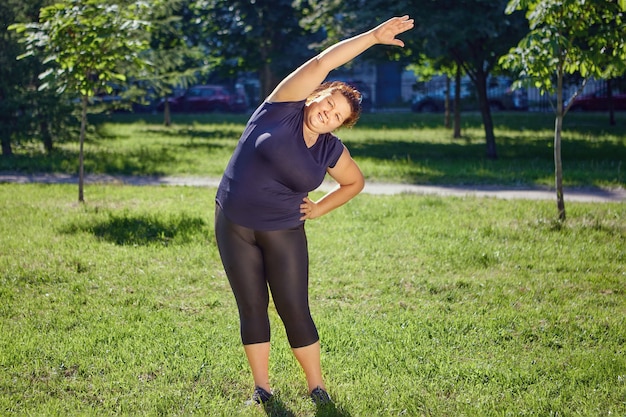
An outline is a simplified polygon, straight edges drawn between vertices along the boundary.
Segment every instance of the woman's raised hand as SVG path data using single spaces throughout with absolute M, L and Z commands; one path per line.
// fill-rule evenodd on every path
M 410 19 L 408 15 L 392 18 L 381 24 L 372 30 L 372 32 L 379 44 L 393 45 L 401 47 L 404 47 L 404 43 L 402 40 L 394 38 L 399 34 L 414 28 L 414 20 Z

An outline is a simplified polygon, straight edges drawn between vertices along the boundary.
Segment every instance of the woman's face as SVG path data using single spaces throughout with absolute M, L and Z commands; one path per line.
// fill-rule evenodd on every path
M 350 117 L 352 113 L 351 107 L 347 99 L 337 90 L 331 94 L 329 90 L 321 93 L 321 95 L 308 103 L 305 108 L 305 123 L 308 129 L 318 134 L 329 133 L 342 125 L 346 119 Z

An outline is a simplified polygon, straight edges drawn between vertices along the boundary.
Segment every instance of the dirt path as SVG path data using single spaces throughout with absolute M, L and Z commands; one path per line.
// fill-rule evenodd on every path
M 367 182 L 364 191 L 369 194 L 388 195 L 404 193 L 427 195 L 452 196 L 469 196 L 488 197 L 506 199 L 531 199 L 556 200 L 555 191 L 547 188 L 519 188 L 492 186 L 440 186 Z M 136 185 L 151 185 L 216 187 L 220 180 L 216 178 L 172 176 L 124 176 L 102 175 L 88 175 L 84 178 L 86 183 L 106 183 Z M 565 188 L 564 193 L 566 201 L 591 202 L 619 202 L 626 201 L 626 192 L 625 188 L 605 189 L 594 187 L 586 187 L 584 188 Z M 77 177 L 73 175 L 61 174 L 27 174 L 0 173 L 0 183 L 17 183 L 21 184 L 34 183 L 61 184 L 77 184 Z M 328 190 L 334 185 L 330 183 L 323 183 L 319 190 Z

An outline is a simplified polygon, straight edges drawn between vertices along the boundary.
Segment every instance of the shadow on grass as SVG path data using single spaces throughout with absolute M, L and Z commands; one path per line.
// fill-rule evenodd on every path
M 146 145 L 125 148 L 106 144 L 120 139 L 119 133 L 113 135 L 107 125 L 101 123 L 92 126 L 85 140 L 86 147 L 84 165 L 85 172 L 97 174 L 152 176 L 167 175 L 167 168 L 177 164 L 194 163 L 196 155 L 200 152 L 210 158 L 216 154 L 231 153 L 241 133 L 241 126 L 225 127 L 219 125 L 201 128 L 193 125 L 183 125 L 175 127 L 152 126 L 148 125 L 133 133 L 142 138 Z M 44 173 L 52 173 L 75 174 L 78 170 L 79 159 L 78 148 L 71 145 L 78 144 L 78 134 L 70 140 L 56 143 L 53 152 L 45 153 L 36 141 L 25 143 L 10 157 L 0 156 L 0 171 L 18 172 L 23 174 Z M 165 141 L 158 140 L 153 145 L 152 138 L 169 138 Z
M 232 123 L 245 124 L 250 115 L 250 112 L 242 113 L 217 113 L 171 113 L 171 121 L 173 126 L 213 123 Z M 124 124 L 134 124 L 138 122 L 144 122 L 148 124 L 157 124 L 164 125 L 164 114 L 162 112 L 154 114 L 148 113 L 126 113 L 104 114 L 94 114 L 89 116 L 89 120 L 90 124 L 95 124 L 109 122 Z
M 342 407 L 337 405 L 333 403 L 318 405 L 316 408 L 316 412 L 315 417 L 349 417 L 352 415 L 347 411 L 342 408 Z
M 140 130 L 148 135 L 156 135 L 191 140 L 197 140 L 231 139 L 236 143 L 240 136 L 243 128 L 239 125 L 230 127 L 222 127 L 219 125 L 203 125 L 202 130 L 194 126 L 186 126 L 170 128 L 160 127 L 156 128 L 151 126 Z
M 132 152 L 120 153 L 90 151 L 85 154 L 84 168 L 87 173 L 99 173 L 127 175 L 165 175 L 165 171 L 154 168 L 165 166 L 172 161 L 176 150 L 162 149 L 140 149 Z M 15 155 L 10 158 L 0 158 L 0 171 L 18 172 L 23 174 L 48 173 L 77 174 L 78 170 L 79 157 L 77 151 L 58 148 L 48 155 L 40 152 Z
M 106 220 L 97 220 L 89 223 L 77 225 L 69 225 L 61 230 L 66 233 L 88 232 L 100 239 L 122 246 L 144 246 L 157 244 L 161 245 L 186 244 L 196 239 L 205 237 L 208 233 L 205 220 L 184 215 L 172 216 L 166 220 L 153 215 L 137 215 L 125 213 L 127 214 L 110 214 Z
M 296 415 L 293 411 L 289 410 L 283 402 L 278 398 L 274 397 L 270 402 L 263 404 L 263 408 L 267 416 L 272 417 L 295 417 Z M 342 408 L 333 403 L 316 406 L 315 417 L 349 417 L 352 415 Z
M 287 408 L 285 404 L 278 398 L 274 397 L 272 400 L 264 404 L 263 405 L 263 409 L 268 417 L 296 417 L 295 413 Z
M 401 137 L 375 141 L 344 140 L 354 157 L 383 163 L 384 167 L 397 163 L 402 166 L 401 182 L 435 184 L 461 184 L 536 185 L 551 181 L 554 168 L 553 139 L 551 132 L 552 116 L 530 113 L 498 114 L 496 120 L 504 131 L 496 136 L 498 160 L 487 160 L 485 142 L 476 138 L 453 140 L 447 143 L 431 143 L 427 141 L 405 140 Z M 208 160 L 227 161 L 246 120 L 246 115 L 178 115 L 174 126 L 168 128 L 154 124 L 138 125 L 146 145 L 139 148 L 114 150 L 94 147 L 86 151 L 85 172 L 118 175 L 159 176 L 167 174 L 172 167 L 197 163 L 196 156 L 200 154 Z M 626 132 L 623 126 L 608 127 L 602 117 L 587 114 L 569 118 L 573 139 L 564 137 L 562 155 L 568 169 L 565 180 L 572 186 L 594 185 L 608 183 L 623 184 L 623 162 L 626 158 L 626 148 L 621 140 L 612 140 Z M 60 148 L 48 156 L 34 146 L 10 158 L 0 158 L 0 171 L 15 171 L 25 173 L 51 172 L 73 174 L 78 171 L 78 155 L 76 150 Z M 374 129 L 391 126 L 395 129 L 418 129 L 442 126 L 442 115 L 418 115 L 402 113 L 364 115 L 357 128 Z M 158 122 L 159 115 L 129 115 L 110 117 L 112 123 Z M 98 136 L 107 140 L 116 140 L 100 123 L 110 120 L 102 117 L 94 119 L 95 125 L 89 142 L 99 142 Z M 464 115 L 464 127 L 481 127 L 481 118 L 475 115 Z M 163 144 L 150 146 L 152 135 L 172 138 Z M 521 134 L 516 136 L 517 132 L 538 131 L 534 135 Z M 211 165 L 212 172 L 217 176 L 217 165 Z
M 185 155 L 201 152 L 206 154 L 206 158 L 211 158 L 212 153 L 218 152 L 225 145 L 217 145 L 204 141 L 198 140 L 154 148 L 145 147 L 124 152 L 101 151 L 92 149 L 85 154 L 84 167 L 85 172 L 95 174 L 154 176 L 162 176 L 168 173 L 166 168 L 172 165 L 186 163 Z M 56 149 L 50 154 L 35 152 L 15 155 L 9 158 L 0 156 L 0 171 L 15 172 L 24 174 L 45 173 L 51 173 L 74 174 L 78 172 L 79 155 L 77 151 L 66 149 Z M 186 152 L 180 152 L 180 148 L 185 148 Z
M 434 143 L 386 140 L 374 142 L 367 142 L 345 141 L 351 152 L 355 156 L 388 161 L 411 159 L 415 161 L 426 160 L 435 163 L 439 160 L 449 160 L 475 162 L 486 159 L 486 143 L 474 143 L 468 144 L 461 139 L 451 143 Z M 499 138 L 497 150 L 499 159 L 491 162 L 514 160 L 543 160 L 552 164 L 554 155 L 552 138 L 531 141 L 504 135 Z M 617 160 L 626 158 L 626 150 L 621 144 L 606 142 L 593 142 L 582 140 L 571 140 L 563 143 L 562 156 L 566 161 L 588 161 Z
M 503 136 L 498 146 L 498 159 L 493 160 L 486 158 L 486 145 L 482 143 L 466 143 L 462 141 L 450 143 L 433 143 L 390 140 L 372 142 L 344 141 L 355 159 L 367 159 L 376 165 L 389 166 L 389 163 L 397 164 L 405 178 L 405 182 L 419 184 L 483 184 L 527 186 L 541 184 L 554 173 L 554 155 L 552 139 L 530 141 L 517 138 Z M 568 186 L 579 186 L 596 185 L 608 182 L 623 183 L 622 165 L 626 157 L 626 148 L 620 144 L 606 141 L 600 142 L 593 142 L 582 140 L 571 140 L 563 143 L 562 158 L 568 169 L 565 179 Z

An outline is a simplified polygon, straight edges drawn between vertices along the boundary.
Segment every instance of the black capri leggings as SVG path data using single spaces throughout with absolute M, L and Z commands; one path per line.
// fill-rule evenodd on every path
M 307 346 L 319 340 L 318 332 L 310 314 L 308 299 L 308 249 L 304 225 L 291 229 L 272 231 L 259 231 L 240 226 L 229 221 L 223 213 L 220 207 L 216 205 L 215 224 L 215 234 L 222 262 L 237 303 L 239 312 L 241 337 L 243 345 L 270 342 L 270 325 L 268 313 L 269 294 L 268 285 L 277 311 L 285 327 L 290 346 L 294 348 Z

